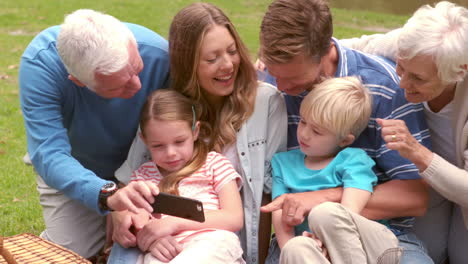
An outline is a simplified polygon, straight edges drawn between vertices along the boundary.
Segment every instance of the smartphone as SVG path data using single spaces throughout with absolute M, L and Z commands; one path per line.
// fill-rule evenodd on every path
M 184 197 L 161 192 L 158 196 L 154 196 L 155 201 L 152 205 L 153 209 L 153 213 L 157 213 L 170 215 L 200 222 L 204 222 L 205 220 L 203 206 L 202 202 L 198 200 Z

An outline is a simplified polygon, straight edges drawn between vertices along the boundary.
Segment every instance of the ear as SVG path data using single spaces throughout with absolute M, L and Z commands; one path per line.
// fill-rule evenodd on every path
M 68 75 L 68 79 L 70 80 L 78 86 L 80 87 L 84 87 L 86 86 L 75 77 L 71 75 Z
M 147 145 L 146 142 L 145 138 L 142 132 L 141 133 L 141 129 L 138 133 L 138 135 L 145 145 Z
M 353 143 L 355 139 L 355 136 L 351 134 L 349 134 L 345 136 L 338 145 L 343 148 Z
M 193 134 L 194 140 L 195 142 L 198 138 L 199 133 L 200 129 L 200 121 L 197 121 L 195 124 L 195 128 L 192 132 Z

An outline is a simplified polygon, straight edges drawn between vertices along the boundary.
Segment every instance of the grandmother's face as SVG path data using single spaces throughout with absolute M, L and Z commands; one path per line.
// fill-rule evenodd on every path
M 419 103 L 432 100 L 440 96 L 447 88 L 447 90 L 454 85 L 452 84 L 444 84 L 439 77 L 437 69 L 432 57 L 427 55 L 419 55 L 409 59 L 397 59 L 397 72 L 401 79 L 400 82 L 400 87 L 405 90 L 405 96 L 408 101 L 414 103 Z

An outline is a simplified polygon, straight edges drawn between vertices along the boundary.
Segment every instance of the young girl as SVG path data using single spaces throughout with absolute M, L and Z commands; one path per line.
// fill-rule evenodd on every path
M 140 122 L 141 132 L 141 138 L 151 153 L 152 161 L 143 164 L 131 177 L 131 181 L 148 180 L 158 183 L 159 191 L 191 198 L 202 201 L 205 213 L 205 222 L 201 223 L 167 215 L 163 215 L 159 218 L 152 217 L 137 234 L 137 240 L 140 251 L 149 253 L 140 256 L 137 263 L 211 263 L 245 263 L 242 258 L 242 251 L 238 237 L 233 232 L 239 231 L 243 225 L 243 212 L 239 189 L 242 184 L 240 175 L 235 171 L 231 163 L 223 156 L 215 152 L 208 152 L 205 138 L 209 131 L 198 120 L 200 109 L 193 104 L 191 100 L 173 90 L 158 90 L 149 97 L 143 109 Z M 148 214 L 142 212 L 139 217 L 148 219 Z
M 326 245 L 332 263 L 377 263 L 377 259 L 388 249 L 398 248 L 398 241 L 395 235 L 383 225 L 358 215 L 367 203 L 377 181 L 377 177 L 371 168 L 376 164 L 362 149 L 349 147 L 367 126 L 370 117 L 372 106 L 371 96 L 357 78 L 353 77 L 328 79 L 315 86 L 302 102 L 300 110 L 301 119 L 297 131 L 297 137 L 300 149 L 276 154 L 272 159 L 273 177 L 273 199 L 285 193 L 294 193 L 332 188 L 342 186 L 344 190 L 340 204 L 334 203 L 323 203 L 312 209 L 307 219 L 297 226 L 288 226 L 282 219 L 283 211 L 279 210 L 273 212 L 273 222 L 279 247 L 283 249 L 281 256 L 281 263 L 331 263 L 320 253 L 310 249 L 299 252 L 293 238 L 310 231 Z M 286 217 L 293 217 L 296 213 L 288 210 Z

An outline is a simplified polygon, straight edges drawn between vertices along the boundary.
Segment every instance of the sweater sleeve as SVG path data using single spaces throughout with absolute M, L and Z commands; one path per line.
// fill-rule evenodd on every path
M 397 52 L 397 45 L 398 37 L 400 33 L 401 29 L 396 29 L 391 31 L 384 34 L 363 35 L 359 38 L 343 39 L 339 40 L 341 44 L 347 47 L 367 53 L 386 57 L 395 61 Z
M 35 169 L 47 185 L 62 192 L 72 199 L 80 201 L 88 207 L 102 213 L 98 208 L 98 194 L 100 189 L 107 181 L 98 177 L 91 171 L 83 167 L 71 154 L 71 147 L 67 133 L 63 123 L 62 110 L 62 105 L 65 101 L 63 92 L 58 87 L 71 88 L 66 72 L 60 62 L 54 56 L 52 50 L 34 58 L 22 57 L 19 72 L 20 99 L 26 130 L 28 145 L 28 152 Z
M 466 169 L 461 169 L 447 161 L 438 155 L 434 153 L 433 158 L 429 166 L 421 175 L 435 190 L 448 199 L 466 208 L 468 207 L 468 171 Z M 468 151 L 465 151 L 465 164 L 467 164 L 468 158 Z

